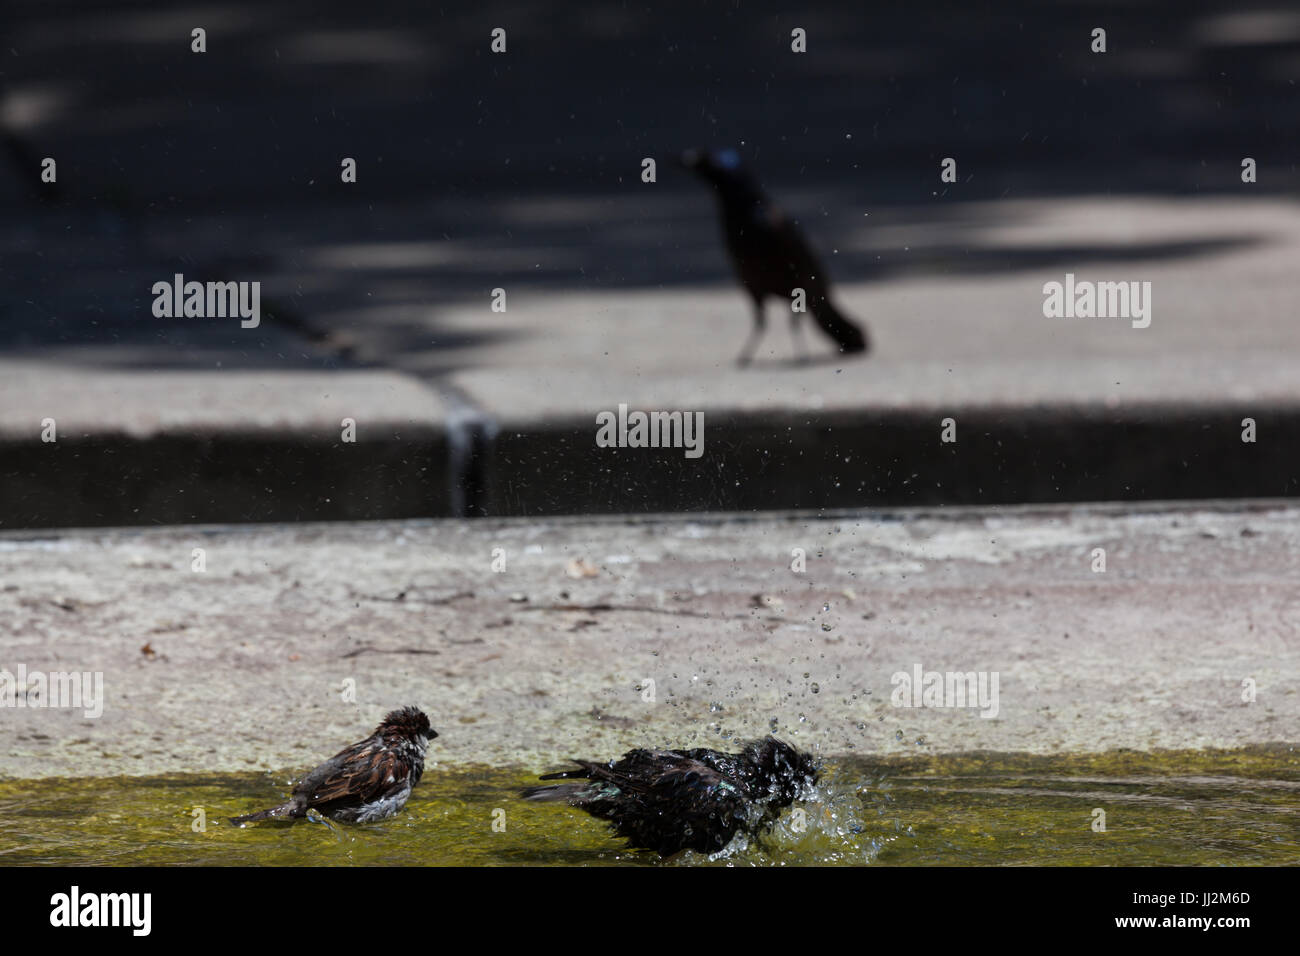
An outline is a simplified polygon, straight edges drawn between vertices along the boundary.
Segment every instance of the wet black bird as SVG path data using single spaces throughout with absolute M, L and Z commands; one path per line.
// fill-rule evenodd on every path
M 231 823 L 240 825 L 275 818 L 302 818 L 312 809 L 331 819 L 349 822 L 365 823 L 393 816 L 404 806 L 412 790 L 421 778 L 429 742 L 438 737 L 425 714 L 416 707 L 407 707 L 388 713 L 370 737 L 346 748 L 311 771 L 294 787 L 289 801 L 274 808 L 231 819 Z
M 791 303 L 794 288 L 804 289 L 807 308 L 820 328 L 846 353 L 868 352 L 869 344 L 863 329 L 836 308 L 829 298 L 829 278 L 796 225 L 769 200 L 733 149 L 712 152 L 688 150 L 681 156 L 681 164 L 712 185 L 718 194 L 725 242 L 739 280 L 752 299 L 755 325 L 737 361 L 743 366 L 749 363 L 765 328 L 764 301 L 770 295 Z M 791 310 L 792 331 L 797 334 L 798 312 Z
M 737 755 L 706 749 L 676 750 L 635 750 L 605 764 L 575 759 L 580 768 L 543 775 L 542 780 L 581 778 L 580 782 L 529 788 L 521 792 L 524 800 L 566 802 L 610 823 L 611 829 L 633 848 L 653 850 L 666 857 L 688 849 L 709 854 L 723 849 L 740 830 L 757 834 L 775 821 L 778 811 L 789 806 L 817 781 L 818 769 L 812 757 L 775 738 L 769 737 L 749 744 Z

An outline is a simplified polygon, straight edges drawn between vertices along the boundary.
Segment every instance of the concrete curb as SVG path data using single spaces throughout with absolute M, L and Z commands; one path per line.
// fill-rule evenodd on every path
M 774 510 L 1286 496 L 1300 491 L 1300 468 L 1293 450 L 1300 445 L 1300 405 L 1224 405 L 1203 408 L 1158 404 L 1109 409 L 1070 406 L 1029 408 L 866 409 L 820 413 L 752 414 L 706 413 L 706 454 L 690 460 L 678 449 L 596 449 L 594 422 L 555 422 L 529 429 L 505 424 L 489 449 L 482 514 L 499 515 Z M 1268 435 L 1267 442 L 1243 443 L 1241 420 L 1251 416 Z M 950 417 L 958 423 L 960 440 L 945 445 L 940 439 L 941 420 Z
M 452 514 L 469 453 L 450 431 L 458 419 L 440 396 L 406 376 L 389 372 L 168 372 L 77 372 L 61 367 L 18 366 L 4 369 L 0 394 L 0 528 L 300 520 L 338 520 Z
M 147 433 L 74 431 L 47 445 L 34 427 L 0 433 L 0 528 L 25 528 L 262 521 L 369 520 L 423 517 L 771 510 L 1289 496 L 1300 490 L 1300 404 L 1225 403 L 1201 408 L 1157 403 L 1110 409 L 1068 406 L 1015 409 L 1006 406 L 753 413 L 707 412 L 705 455 L 691 459 L 681 449 L 597 448 L 595 418 L 502 423 L 443 408 L 419 421 L 363 418 L 354 444 L 341 441 L 336 423 L 267 428 L 236 421 L 228 427 L 162 428 Z M 940 441 L 941 420 L 950 417 L 958 423 L 958 442 Z M 1250 417 L 1265 440 L 1243 443 L 1241 420 Z

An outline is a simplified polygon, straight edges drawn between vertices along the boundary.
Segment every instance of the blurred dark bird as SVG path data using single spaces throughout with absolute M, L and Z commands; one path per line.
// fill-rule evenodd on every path
M 302 818 L 312 809 L 334 820 L 362 823 L 388 818 L 401 810 L 422 775 L 427 746 L 438 735 L 431 727 L 425 714 L 416 707 L 407 707 L 387 713 L 372 736 L 343 750 L 311 771 L 293 789 L 291 799 L 286 803 L 270 809 L 230 819 L 235 825 L 275 818 Z
M 789 806 L 817 781 L 818 769 L 812 757 L 771 736 L 748 745 L 741 753 L 731 754 L 705 749 L 682 750 L 632 750 L 617 760 L 603 764 L 575 759 L 578 769 L 542 775 L 541 780 L 580 778 L 584 781 L 529 788 L 521 793 L 524 800 L 566 802 L 608 822 L 615 834 L 626 839 L 630 848 L 653 850 L 666 857 L 690 849 L 709 854 L 723 849 L 741 829 L 756 834 L 775 822 L 779 810 Z
M 862 329 L 837 309 L 829 299 L 829 278 L 795 224 L 766 197 L 754 177 L 741 163 L 737 151 L 728 149 L 710 153 L 689 149 L 681 156 L 681 164 L 714 186 L 720 202 L 722 226 L 727 248 L 739 279 L 753 301 L 755 326 L 739 357 L 738 364 L 748 365 L 765 328 L 764 301 L 769 294 L 790 302 L 794 289 L 801 288 L 806 294 L 806 306 L 821 329 L 846 353 L 864 353 L 870 347 Z M 792 334 L 797 335 L 799 313 L 791 310 Z

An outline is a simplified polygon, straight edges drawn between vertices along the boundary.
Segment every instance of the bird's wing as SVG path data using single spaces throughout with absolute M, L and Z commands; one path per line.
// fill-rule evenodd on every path
M 700 825 L 719 816 L 734 816 L 744 808 L 744 795 L 740 784 L 715 769 L 697 761 L 687 760 L 661 774 L 652 784 L 647 799 L 668 808 L 678 820 L 689 823 L 697 820 Z
M 626 793 L 644 794 L 650 791 L 659 777 L 683 765 L 697 766 L 701 769 L 708 770 L 706 766 L 691 760 L 680 752 L 669 751 L 633 750 L 616 761 L 606 764 L 582 764 L 591 780 L 614 785 Z
M 779 209 L 772 207 L 766 210 L 766 225 L 775 239 L 774 253 L 783 259 L 782 265 L 791 277 L 805 284 L 809 296 L 823 295 L 827 280 L 819 261 L 802 233 L 792 220 Z M 784 294 L 790 294 L 788 289 Z
M 405 770 L 398 756 L 393 750 L 383 747 L 381 741 L 371 739 L 345 750 L 310 773 L 294 787 L 294 794 L 307 796 L 307 807 L 318 807 L 337 802 L 370 803 L 404 787 Z
M 703 762 L 691 759 L 683 759 L 661 773 L 654 783 L 655 789 L 670 788 L 679 788 L 692 791 L 711 792 L 720 788 L 727 789 L 735 788 L 723 773 Z

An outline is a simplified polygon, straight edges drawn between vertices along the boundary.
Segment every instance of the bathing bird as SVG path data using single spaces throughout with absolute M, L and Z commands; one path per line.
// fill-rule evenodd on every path
M 791 805 L 816 782 L 819 770 L 812 757 L 771 736 L 747 745 L 739 754 L 703 749 L 677 750 L 634 750 L 606 763 L 574 759 L 579 768 L 542 775 L 540 780 L 575 779 L 581 781 L 527 788 L 521 794 L 525 800 L 567 803 L 605 821 L 631 848 L 652 850 L 667 858 L 688 849 L 710 854 L 725 848 L 739 831 L 759 833 L 775 822 L 778 811 Z
M 421 778 L 428 745 L 438 734 L 431 727 L 427 716 L 416 707 L 406 707 L 388 713 L 371 736 L 348 747 L 315 768 L 297 783 L 288 802 L 276 807 L 231 819 L 231 823 L 240 825 L 275 818 L 300 819 L 313 809 L 328 818 L 345 822 L 365 823 L 390 817 L 403 808 L 412 790 Z

